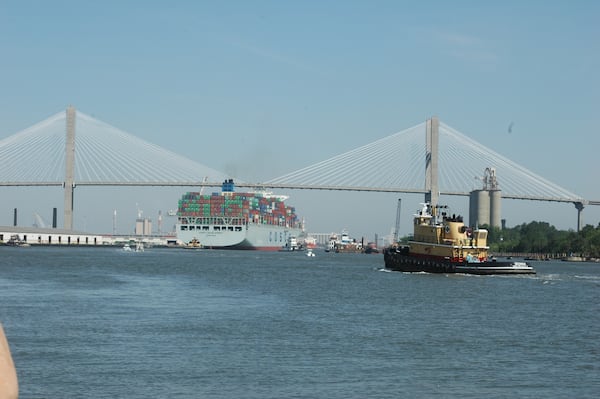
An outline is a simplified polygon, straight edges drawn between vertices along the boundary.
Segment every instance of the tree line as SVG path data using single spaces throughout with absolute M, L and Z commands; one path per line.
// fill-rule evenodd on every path
M 587 225 L 578 232 L 571 230 L 558 230 L 547 222 L 534 221 L 511 228 L 501 229 L 497 227 L 481 226 L 488 230 L 488 244 L 492 253 L 539 253 L 559 257 L 571 254 L 588 258 L 600 258 L 600 224 L 597 226 Z

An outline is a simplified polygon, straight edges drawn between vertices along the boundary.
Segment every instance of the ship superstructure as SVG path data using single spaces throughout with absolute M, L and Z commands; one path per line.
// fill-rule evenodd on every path
M 488 250 L 487 241 L 488 231 L 484 229 L 473 229 L 466 226 L 463 221 L 463 217 L 459 215 L 448 215 L 446 211 L 448 208 L 444 206 L 432 207 L 428 203 L 424 203 L 414 216 L 414 235 L 413 240 L 409 241 L 411 252 L 416 256 L 425 256 L 442 260 L 447 260 L 454 263 L 467 261 L 472 262 L 485 262 L 488 258 Z

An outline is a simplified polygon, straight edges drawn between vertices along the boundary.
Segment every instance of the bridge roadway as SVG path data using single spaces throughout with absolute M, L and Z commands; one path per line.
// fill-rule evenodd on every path
M 281 184 L 235 182 L 236 187 L 256 189 L 287 189 L 345 191 L 368 192 L 400 193 L 419 194 L 425 194 L 429 191 L 425 189 L 416 189 L 393 187 L 371 187 L 349 186 L 333 186 L 325 185 L 321 186 L 305 185 Z M 78 182 L 74 183 L 74 187 L 81 186 L 124 186 L 135 187 L 152 186 L 156 187 L 160 186 L 165 187 L 221 187 L 221 183 L 201 182 L 162 182 L 158 181 L 152 182 L 110 182 L 91 181 L 87 182 Z M 510 199 L 540 201 L 552 202 L 573 203 L 576 207 L 581 206 L 593 205 L 596 206 L 600 205 L 600 200 L 586 200 L 579 198 L 559 198 L 502 194 L 502 198 Z M 0 182 L 0 186 L 53 186 L 64 187 L 65 182 Z M 459 196 L 468 196 L 471 194 L 466 192 L 440 191 L 440 195 Z

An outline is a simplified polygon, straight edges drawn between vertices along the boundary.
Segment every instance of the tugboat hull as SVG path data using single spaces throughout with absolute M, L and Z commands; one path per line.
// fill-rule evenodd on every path
M 535 270 L 530 265 L 525 262 L 499 261 L 491 261 L 468 263 L 469 262 L 456 263 L 445 260 L 416 256 L 401 253 L 394 248 L 389 248 L 384 251 L 385 268 L 390 270 L 404 272 L 447 273 L 445 274 L 458 273 L 484 275 L 507 274 L 535 274 Z

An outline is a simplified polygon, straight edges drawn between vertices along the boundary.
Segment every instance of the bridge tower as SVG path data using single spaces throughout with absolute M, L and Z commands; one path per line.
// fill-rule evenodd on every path
M 584 203 L 582 202 L 574 202 L 574 204 L 577 210 L 577 231 L 578 233 L 581 229 L 583 221 L 582 214 L 582 212 L 584 208 Z
M 438 173 L 438 168 L 439 128 L 439 119 L 435 116 L 426 121 L 426 157 L 425 190 L 427 191 L 425 194 L 425 202 L 429 202 L 434 207 L 438 204 L 439 196 Z
M 71 231 L 73 227 L 73 213 L 74 191 L 75 186 L 74 181 L 75 148 L 75 129 L 76 111 L 73 106 L 69 106 L 66 111 L 66 124 L 65 157 L 66 161 L 65 176 L 65 181 L 63 182 L 64 192 L 64 228 Z

